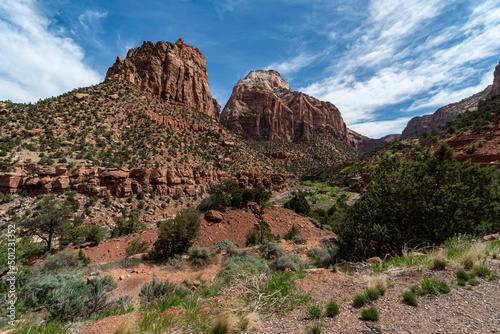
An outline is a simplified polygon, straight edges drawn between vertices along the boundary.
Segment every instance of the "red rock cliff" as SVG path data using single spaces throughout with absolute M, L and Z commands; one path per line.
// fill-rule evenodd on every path
M 143 46 L 129 50 L 125 59 L 118 57 L 114 65 L 107 70 L 105 81 L 116 79 L 129 81 L 138 86 L 145 92 L 151 96 L 160 98 L 169 101 L 181 103 L 187 106 L 196 108 L 218 120 L 220 107 L 217 101 L 212 98 L 208 82 L 206 60 L 198 48 L 187 45 L 181 37 L 175 44 L 161 41 L 156 44 L 144 41 Z
M 270 140 L 281 139 L 300 143 L 309 141 L 314 131 L 321 130 L 337 139 L 343 140 L 347 139 L 347 128 L 338 109 L 331 102 L 323 102 L 305 94 L 291 90 L 287 82 L 282 79 L 279 73 L 273 70 L 259 70 L 251 72 L 233 88 L 233 92 L 220 117 L 220 122 L 244 139 L 259 139 Z

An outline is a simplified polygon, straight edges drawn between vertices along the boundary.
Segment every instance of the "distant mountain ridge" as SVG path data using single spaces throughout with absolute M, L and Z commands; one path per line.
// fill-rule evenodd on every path
M 478 103 L 482 100 L 496 94 L 500 94 L 500 62 L 496 67 L 494 73 L 494 80 L 492 85 L 487 86 L 484 90 L 469 97 L 459 102 L 450 104 L 442 107 L 432 114 L 428 115 L 418 116 L 411 119 L 403 131 L 400 138 L 403 139 L 417 137 L 421 136 L 425 132 L 429 132 L 436 129 L 440 126 L 445 125 L 448 121 L 453 120 L 460 114 L 468 110 L 472 110 L 477 109 Z

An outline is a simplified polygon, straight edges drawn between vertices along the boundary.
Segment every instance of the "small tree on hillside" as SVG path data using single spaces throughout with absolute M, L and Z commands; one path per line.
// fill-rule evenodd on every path
M 52 247 L 53 240 L 58 237 L 62 239 L 70 227 L 68 219 L 71 217 L 72 212 L 70 206 L 64 206 L 63 204 L 56 200 L 54 194 L 46 195 L 37 205 L 36 208 L 37 216 L 33 218 L 24 217 L 19 224 L 22 228 L 22 235 L 37 236 L 45 242 L 47 250 L 50 251 Z
M 308 215 L 309 215 L 311 209 L 309 204 L 305 196 L 302 192 L 297 192 L 299 193 L 294 193 L 292 198 L 288 201 L 284 203 L 283 207 L 294 211 L 299 214 Z
M 184 209 L 173 219 L 163 222 L 159 224 L 158 240 L 154 244 L 154 256 L 161 258 L 170 257 L 174 255 L 181 254 L 187 251 L 191 246 L 194 240 L 199 234 L 201 222 L 199 211 L 192 209 Z

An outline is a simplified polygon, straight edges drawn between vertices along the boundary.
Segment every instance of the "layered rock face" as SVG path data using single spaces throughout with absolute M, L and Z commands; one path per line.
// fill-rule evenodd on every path
M 175 44 L 161 41 L 156 44 L 144 41 L 143 46 L 129 50 L 125 59 L 118 56 L 114 65 L 107 70 L 105 81 L 116 79 L 129 81 L 138 86 L 149 95 L 174 103 L 180 103 L 186 106 L 196 108 L 212 117 L 219 119 L 220 107 L 217 101 L 212 98 L 208 82 L 206 60 L 198 48 L 187 45 L 181 37 Z
M 279 73 L 273 70 L 258 70 L 251 72 L 233 88 L 233 92 L 220 117 L 220 122 L 244 139 L 263 140 L 272 140 L 281 139 L 298 143 L 309 141 L 315 131 L 322 131 L 336 139 L 347 140 L 347 128 L 338 109 L 331 102 L 323 102 L 305 94 L 291 90 L 287 82 L 282 79 Z
M 142 168 L 124 169 L 94 167 L 44 167 L 34 164 L 14 165 L 15 172 L 0 172 L 0 192 L 11 195 L 16 193 L 34 195 L 67 190 L 74 190 L 84 194 L 100 197 L 111 195 L 118 197 L 126 197 L 132 194 L 151 191 L 160 196 L 172 196 L 176 195 L 193 196 L 208 189 L 210 183 L 230 179 L 234 180 L 243 187 L 262 187 L 280 189 L 284 187 L 291 176 L 279 174 L 263 174 L 248 172 L 229 174 L 218 171 L 202 171 L 195 169 L 178 170 L 155 168 Z

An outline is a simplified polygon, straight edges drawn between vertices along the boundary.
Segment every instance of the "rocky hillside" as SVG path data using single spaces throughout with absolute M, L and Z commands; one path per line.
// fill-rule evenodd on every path
M 477 109 L 479 101 L 496 94 L 500 94 L 500 62 L 494 72 L 494 80 L 493 85 L 488 86 L 482 91 L 474 95 L 459 102 L 450 104 L 440 108 L 436 112 L 431 115 L 418 116 L 411 119 L 403 131 L 401 137 L 403 139 L 408 138 L 419 137 L 422 133 L 431 131 L 447 123 L 448 121 L 456 119 L 457 115 L 469 110 L 473 110 Z
M 212 98 L 208 82 L 206 60 L 198 48 L 187 45 L 181 37 L 175 44 L 161 41 L 155 44 L 151 42 L 144 42 L 142 46 L 129 50 L 125 59 L 118 56 L 114 65 L 107 70 L 105 83 L 114 79 L 128 81 L 136 85 L 150 97 L 157 97 L 172 103 L 181 103 L 186 106 L 195 108 L 216 119 L 219 117 L 220 107 L 217 101 Z
M 0 138 L 0 191 L 6 193 L 45 193 L 53 191 L 74 190 L 91 195 L 99 196 L 112 195 L 121 197 L 142 192 L 153 192 L 159 195 L 183 195 L 192 196 L 208 187 L 208 183 L 231 178 L 243 184 L 280 188 L 286 183 L 288 175 L 280 174 L 269 158 L 253 150 L 245 143 L 222 128 L 215 119 L 196 109 L 170 103 L 159 99 L 151 99 L 136 86 L 128 82 L 112 80 L 93 87 L 84 88 L 42 101 L 37 104 L 21 104 L 5 103 L 0 114 L 0 124 L 2 131 Z
M 347 128 L 338 109 L 331 102 L 323 102 L 303 93 L 291 90 L 287 82 L 283 80 L 278 72 L 272 70 L 266 71 L 258 70 L 251 72 L 237 83 L 230 98 L 221 114 L 220 121 L 229 129 L 245 139 L 260 140 L 275 140 L 280 139 L 297 143 L 309 142 L 315 131 L 321 131 L 338 140 L 347 140 Z

